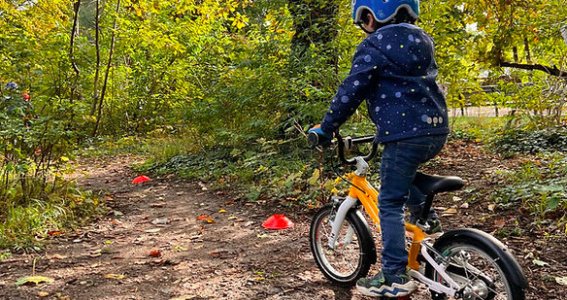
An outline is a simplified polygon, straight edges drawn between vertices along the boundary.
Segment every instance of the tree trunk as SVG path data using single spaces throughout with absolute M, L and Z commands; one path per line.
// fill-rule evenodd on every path
M 118 15 L 120 8 L 121 1 L 117 0 L 116 9 L 116 14 L 113 25 L 113 29 L 112 34 L 108 60 L 105 72 L 105 75 L 98 106 L 98 111 L 95 125 L 92 136 L 96 136 L 99 127 L 102 114 L 102 110 L 107 87 L 109 74 L 111 69 L 112 59 L 116 37 Z
M 75 77 L 71 86 L 70 101 L 72 102 L 74 101 L 75 93 L 77 86 L 78 80 L 80 73 L 79 69 L 74 56 L 74 48 L 75 38 L 77 34 L 78 28 L 78 24 L 81 0 L 77 0 L 74 4 L 74 14 L 72 30 L 70 38 L 69 58 L 73 69 L 75 73 Z
M 338 34 L 338 12 L 339 6 L 336 0 L 327 1 L 319 0 L 288 0 L 289 8 L 293 18 L 293 25 L 295 32 L 292 38 L 291 47 L 290 67 L 292 74 L 303 74 L 306 70 L 311 57 L 323 57 L 325 63 L 332 67 L 335 75 L 338 73 L 338 53 L 334 45 L 334 41 Z M 313 44 L 315 53 L 311 53 L 310 49 Z
M 98 89 L 101 59 L 100 52 L 100 0 L 96 0 L 95 23 L 95 45 L 96 57 L 95 74 L 93 88 L 93 101 L 90 113 L 90 116 L 94 116 L 99 98 L 99 93 Z

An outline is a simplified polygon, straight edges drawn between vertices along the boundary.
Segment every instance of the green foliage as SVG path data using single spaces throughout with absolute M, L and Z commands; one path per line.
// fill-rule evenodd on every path
M 43 239 L 47 237 L 49 231 L 64 231 L 69 228 L 79 225 L 90 219 L 91 216 L 102 212 L 103 207 L 97 198 L 89 192 L 82 192 L 62 181 L 61 183 L 53 187 L 53 190 L 47 195 L 45 199 L 31 199 L 25 204 L 11 204 L 6 207 L 1 217 L 0 230 L 0 248 L 11 248 L 17 250 L 21 250 L 41 247 Z
M 508 118 L 504 117 L 450 117 L 451 125 L 451 129 L 450 138 L 453 139 L 480 142 L 485 143 L 491 139 L 497 131 L 504 127 L 507 122 Z
M 328 193 L 335 186 L 327 179 L 323 179 L 315 162 L 306 164 L 305 161 L 313 161 L 313 151 L 308 149 L 304 144 L 297 141 L 285 141 L 279 140 L 269 141 L 260 139 L 246 149 L 218 147 L 210 148 L 203 152 L 174 156 L 167 160 L 150 162 L 138 167 L 140 170 L 149 171 L 159 174 L 175 173 L 181 177 L 206 182 L 208 187 L 214 189 L 229 189 L 235 192 L 240 192 L 248 201 L 257 201 L 269 198 L 279 199 L 285 204 L 315 205 L 321 198 L 323 193 Z
M 519 169 L 512 172 L 502 173 L 500 180 L 504 187 L 498 190 L 493 197 L 501 204 L 507 206 L 515 206 L 520 202 L 523 208 L 528 209 L 540 219 L 547 218 L 561 221 L 565 221 L 567 208 L 567 160 L 563 154 L 555 154 L 551 155 L 545 155 L 533 161 L 523 163 Z
M 535 154 L 536 153 L 558 151 L 565 153 L 567 153 L 567 127 L 563 126 L 558 127 L 550 127 L 542 129 L 518 128 L 513 128 L 505 129 L 493 138 L 491 142 L 492 146 L 496 151 L 505 155 L 511 155 L 519 153 Z
M 317 177 L 313 166 L 298 162 L 306 156 L 293 141 L 296 122 L 305 127 L 320 121 L 340 81 L 349 71 L 353 50 L 365 35 L 351 22 L 349 1 L 219 1 L 215 0 L 185 1 L 80 1 L 79 28 L 71 35 L 74 17 L 73 1 L 50 0 L 19 2 L 0 1 L 0 116 L 0 215 L 24 215 L 17 209 L 34 208 L 39 200 L 52 208 L 51 197 L 66 190 L 53 188 L 65 185 L 62 180 L 71 152 L 84 145 L 92 147 L 87 153 L 135 151 L 155 157 L 154 169 L 159 171 L 176 170 L 188 177 L 214 180 L 221 185 L 236 184 L 239 172 L 249 189 L 249 199 L 261 199 L 270 194 L 293 198 L 303 197 L 299 190 L 308 190 L 307 199 L 317 194 L 308 179 Z M 567 48 L 559 33 L 567 8 L 562 1 L 488 1 L 433 0 L 421 2 L 422 11 L 418 25 L 434 36 L 440 81 L 450 106 L 489 105 L 513 108 L 530 120 L 531 127 L 541 130 L 549 124 L 560 124 L 567 93 L 563 79 L 555 79 L 542 72 L 506 69 L 499 66 L 502 61 L 565 67 Z M 498 151 L 536 152 L 545 149 L 564 150 L 563 130 L 555 133 L 504 132 L 503 138 L 494 142 Z M 454 125 L 453 137 L 478 141 L 492 135 L 500 120 L 480 119 L 476 124 L 459 127 L 459 120 Z M 345 132 L 354 134 L 372 132 L 363 107 L 351 118 L 354 122 Z M 18 82 L 22 88 L 16 93 L 2 88 L 9 81 Z M 21 92 L 30 93 L 31 101 L 21 101 Z M 488 94 L 482 88 L 488 84 L 496 91 Z M 277 152 L 293 155 L 289 162 Z M 103 79 L 108 70 L 108 80 L 104 89 Z M 92 132 L 99 121 L 97 136 Z

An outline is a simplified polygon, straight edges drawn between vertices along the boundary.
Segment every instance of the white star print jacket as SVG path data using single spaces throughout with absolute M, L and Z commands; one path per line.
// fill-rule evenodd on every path
M 382 143 L 390 142 L 425 135 L 437 135 L 449 133 L 446 104 L 445 99 L 436 82 L 438 71 L 434 56 L 434 47 L 432 39 L 420 28 L 414 25 L 404 23 L 384 26 L 368 37 L 359 45 L 354 57 L 350 73 L 340 86 L 321 125 L 322 130 L 331 134 L 350 117 L 364 99 L 366 100 L 370 116 L 377 128 L 377 140 Z

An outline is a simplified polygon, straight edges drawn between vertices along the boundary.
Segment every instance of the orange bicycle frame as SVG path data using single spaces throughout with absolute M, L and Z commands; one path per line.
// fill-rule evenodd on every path
M 348 193 L 349 197 L 359 200 L 363 206 L 367 214 L 373 222 L 377 225 L 377 228 L 380 232 L 380 224 L 378 204 L 378 191 L 367 181 L 366 176 L 362 176 L 356 175 L 354 172 L 347 175 L 347 179 L 352 183 Z M 423 230 L 417 226 L 406 222 L 405 227 L 406 233 L 409 234 L 412 241 L 408 255 L 408 266 L 410 269 L 417 270 L 419 269 L 419 262 L 416 260 L 420 250 L 421 243 L 427 236 Z

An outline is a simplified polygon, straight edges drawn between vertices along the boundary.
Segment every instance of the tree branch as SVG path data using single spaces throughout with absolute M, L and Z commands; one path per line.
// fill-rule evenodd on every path
M 514 63 L 502 61 L 499 64 L 500 67 L 507 67 L 526 70 L 537 70 L 542 71 L 554 76 L 563 78 L 567 78 L 567 71 L 558 69 L 556 66 L 547 66 L 539 64 L 530 64 Z

